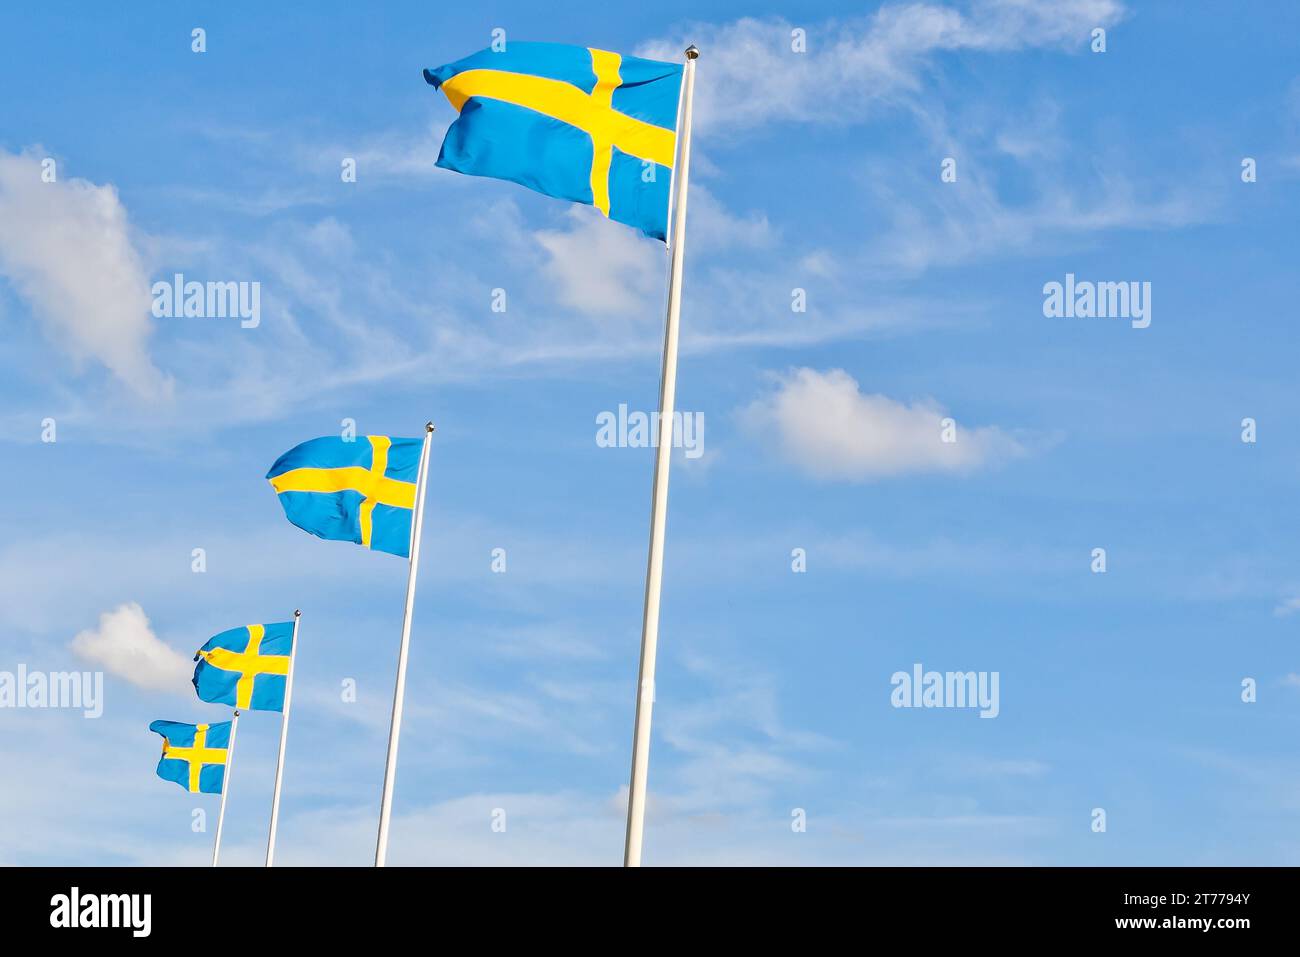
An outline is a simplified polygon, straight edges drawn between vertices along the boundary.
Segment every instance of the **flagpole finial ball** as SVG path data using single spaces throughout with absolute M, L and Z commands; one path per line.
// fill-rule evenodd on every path
M 700 51 L 693 43 L 685 50 L 685 56 L 689 59 L 698 59 Z
M 431 422 L 426 422 L 426 432 L 431 433 L 435 431 L 435 425 Z
M 297 609 L 295 609 L 294 615 L 295 619 L 301 616 L 301 611 Z

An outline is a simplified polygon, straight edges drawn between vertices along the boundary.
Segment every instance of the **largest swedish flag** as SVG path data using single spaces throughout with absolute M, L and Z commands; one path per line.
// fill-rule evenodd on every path
M 570 45 L 510 41 L 500 52 L 488 49 L 424 73 L 427 82 L 440 89 L 460 114 L 446 134 L 436 165 L 464 173 L 510 180 L 550 196 L 596 206 L 604 215 L 662 240 L 666 237 L 671 173 L 676 149 L 676 126 L 682 66 Z

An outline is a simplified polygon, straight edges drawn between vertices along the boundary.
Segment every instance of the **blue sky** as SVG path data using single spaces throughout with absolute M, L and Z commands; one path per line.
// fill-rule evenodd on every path
M 412 435 L 436 421 L 390 863 L 617 864 L 621 857 L 653 451 L 596 445 L 599 413 L 656 407 L 665 267 L 662 247 L 583 208 L 433 167 L 452 110 L 420 72 L 489 45 L 492 32 L 669 58 L 697 42 L 699 65 L 678 407 L 704 416 L 704 455 L 674 454 L 645 863 L 1295 864 L 1299 862 L 1300 558 L 1288 495 L 1300 475 L 1300 408 L 1293 391 L 1300 94 L 1293 5 L 1080 0 L 768 5 L 764 4 L 478 4 L 470 11 L 323 3 L 310 21 L 250 4 L 134 4 L 129 15 L 57 3 L 0 13 L 0 323 L 0 491 L 12 511 L 0 558 L 0 670 L 105 670 L 104 713 L 0 709 L 0 863 L 206 864 L 217 805 L 157 779 L 151 719 L 221 720 L 186 683 L 192 650 L 226 627 L 304 614 L 277 861 L 366 865 L 371 860 L 405 578 L 401 559 L 311 538 L 288 524 L 262 476 L 280 452 L 354 418 L 361 433 Z M 278 728 L 273 714 L 242 722 L 223 860 L 261 862 Z M 261 283 L 261 322 L 151 317 L 149 284 L 172 276 Z M 891 707 L 891 675 L 913 667 L 999 673 L 1000 713 Z M 1151 320 L 1045 317 L 1043 285 L 1079 280 L 1151 283 Z M 956 420 L 957 442 L 938 443 L 941 418 Z M 208 832 L 191 832 L 193 808 L 208 810 Z

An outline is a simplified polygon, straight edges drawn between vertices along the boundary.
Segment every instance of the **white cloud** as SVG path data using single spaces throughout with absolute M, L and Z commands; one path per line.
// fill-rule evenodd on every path
M 587 327 L 570 328 L 568 332 L 589 347 L 602 343 L 615 344 L 621 352 L 628 352 L 628 327 L 643 330 L 653 351 L 658 352 L 667 280 L 666 247 L 621 224 L 610 221 L 586 206 L 575 206 L 567 211 L 565 229 L 538 230 L 528 235 L 542 255 L 536 266 L 557 304 L 603 322 L 593 336 Z M 688 218 L 688 281 L 695 293 L 689 302 L 703 316 L 712 318 L 716 310 L 699 308 L 707 292 L 706 277 L 696 273 L 696 263 L 725 250 L 772 250 L 779 236 L 763 213 L 733 214 L 703 186 L 692 186 Z M 748 313 L 742 325 L 749 334 L 755 332 L 754 316 Z M 548 337 L 553 343 L 562 328 L 548 327 Z M 517 255 L 526 257 L 530 251 L 522 248 Z M 634 351 L 643 351 L 638 339 Z M 691 328 L 692 335 L 700 332 L 698 326 Z M 690 341 L 699 346 L 698 337 Z
M 1025 778 L 1037 778 L 1046 775 L 1051 769 L 1047 763 L 1033 759 L 982 759 L 980 760 L 970 760 L 962 764 L 962 771 L 996 777 Z
M 1300 610 L 1300 596 L 1293 596 L 1285 599 L 1277 604 L 1273 611 L 1274 617 L 1288 617 Z
M 691 249 L 698 247 L 702 253 L 707 254 L 733 248 L 758 249 L 771 247 L 778 238 L 765 213 L 753 213 L 743 216 L 733 215 L 705 186 L 692 184 L 690 191 L 687 217 L 688 237 L 688 256 Z
M 138 686 L 150 690 L 183 691 L 188 688 L 193 667 L 189 659 L 158 639 L 151 629 L 150 623 L 139 603 L 130 602 L 101 614 L 98 628 L 84 630 L 73 637 L 72 648 L 75 653 Z
M 442 142 L 455 114 L 444 115 L 430 123 L 425 130 L 414 136 L 407 135 L 404 131 L 385 133 L 363 140 L 354 148 L 319 149 L 314 147 L 304 153 L 303 159 L 308 162 L 314 162 L 334 173 L 338 167 L 337 157 L 349 156 L 356 159 L 358 175 L 385 177 L 430 177 L 439 171 L 436 166 Z M 453 189 L 459 178 L 446 177 Z
M 778 379 L 777 389 L 746 407 L 742 416 L 751 428 L 775 437 L 783 457 L 807 473 L 822 479 L 861 480 L 919 472 L 964 472 L 1024 454 L 1022 443 L 996 427 L 968 427 L 958 423 L 955 442 L 941 442 L 941 422 L 948 414 L 935 400 L 925 399 L 909 405 L 878 394 L 862 394 L 856 380 L 839 368 L 824 373 L 801 367 Z
M 910 3 L 887 5 L 868 17 L 797 24 L 807 31 L 807 53 L 791 52 L 792 23 L 776 18 L 693 25 L 684 34 L 703 48 L 696 91 L 698 120 L 706 142 L 771 124 L 787 130 L 793 122 L 844 126 L 871 121 L 880 110 L 908 110 L 940 156 L 960 156 L 960 186 L 936 191 L 931 184 L 938 170 L 902 172 L 892 157 L 864 157 L 859 187 L 852 177 L 845 185 L 845 202 L 856 203 L 856 188 L 873 193 L 873 239 L 862 249 L 816 254 L 802 262 L 815 277 L 850 273 L 886 279 L 1012 252 L 1037 251 L 1045 239 L 1078 243 L 1080 237 L 1111 230 L 1175 228 L 1205 221 L 1217 204 L 1213 192 L 1196 185 L 1171 186 L 1128 178 L 1112 168 L 1103 179 L 1070 164 L 1059 104 L 1043 98 L 1013 115 L 1003 110 L 996 121 L 961 98 L 933 92 L 940 70 L 939 53 L 963 51 L 1005 55 L 1026 49 L 1086 50 L 1094 27 L 1111 27 L 1127 15 L 1120 0 L 976 0 L 972 4 Z M 770 232 L 766 223 L 729 219 L 716 232 L 764 246 Z M 1028 201 L 1008 205 L 996 171 L 1008 156 L 1021 165 L 1015 174 L 1016 189 L 1029 192 Z M 657 40 L 641 51 L 653 57 L 677 59 L 682 41 Z M 712 233 L 711 199 L 707 197 L 701 228 Z
M 1284 676 L 1282 680 L 1282 685 L 1289 687 L 1300 688 L 1300 674 L 1292 672 Z
M 859 122 L 880 102 L 897 100 L 917 90 L 932 55 L 947 51 L 995 52 L 1040 47 L 1085 49 L 1092 27 L 1109 27 L 1121 19 L 1125 10 L 1119 0 L 976 0 L 967 11 L 934 3 L 890 4 L 868 17 L 839 23 L 799 24 L 807 31 L 807 53 L 791 52 L 791 32 L 796 25 L 779 18 L 746 18 L 724 25 L 695 24 L 679 39 L 654 41 L 639 52 L 658 59 L 679 60 L 687 38 L 702 49 L 696 93 L 696 118 L 700 128 L 736 130 L 782 122 Z
M 1152 195 L 1155 187 L 1129 181 L 1116 173 L 1098 185 L 1079 188 L 1043 181 L 1031 202 L 1015 207 L 1004 202 L 994 181 L 974 176 L 965 178 L 961 189 L 924 192 L 916 188 L 920 181 L 911 180 L 904 191 L 881 176 L 873 178 L 873 189 L 891 222 L 869 246 L 869 261 L 887 275 L 896 276 L 900 270 L 915 274 L 935 266 L 947 266 L 986 259 L 1009 252 L 1024 253 L 1041 249 L 1044 242 L 1115 230 L 1170 229 L 1205 221 L 1212 213 L 1215 200 L 1204 191 L 1165 190 L 1162 195 Z
M 534 236 L 548 256 L 542 271 L 554 285 L 558 302 L 588 314 L 622 314 L 645 318 L 647 305 L 657 293 L 661 296 L 666 280 L 664 246 L 644 240 L 636 231 L 610 221 L 584 207 L 575 207 L 567 213 L 573 227 L 566 231 L 538 231 Z
M 678 698 L 676 693 L 666 692 L 657 734 L 681 759 L 661 773 L 658 798 L 665 817 L 716 814 L 726 807 L 756 809 L 765 806 L 779 790 L 806 781 L 812 772 L 809 756 L 841 747 L 838 741 L 817 733 L 790 728 L 781 717 L 776 676 L 732 661 L 688 652 L 681 661 L 688 673 L 709 686 L 710 694 L 693 698 Z
M 143 262 L 130 237 L 126 211 L 114 187 L 60 177 L 53 183 L 42 182 L 42 160 L 32 153 L 12 154 L 0 150 L 0 272 L 29 304 L 53 343 L 78 361 L 97 360 L 137 394 L 150 398 L 170 393 L 171 384 L 154 365 L 146 348 L 152 325 L 150 286 Z

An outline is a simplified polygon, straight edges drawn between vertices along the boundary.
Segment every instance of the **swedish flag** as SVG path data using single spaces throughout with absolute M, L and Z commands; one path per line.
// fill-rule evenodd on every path
M 666 237 L 671 173 L 676 149 L 676 126 L 682 66 L 570 45 L 510 41 L 500 52 L 488 49 L 424 73 L 427 82 L 440 89 L 460 114 L 444 138 L 437 165 L 467 174 L 510 180 L 547 195 L 595 206 L 606 216 L 662 240 Z
M 300 444 L 280 457 L 265 476 L 277 493 L 287 518 L 295 525 L 323 539 L 351 541 L 371 549 L 409 558 L 412 519 L 423 440 L 382 436 L 367 436 L 350 441 L 337 437 L 322 437 Z
M 293 639 L 293 622 L 249 625 L 229 630 L 212 637 L 196 654 L 194 659 L 199 662 L 194 672 L 193 681 L 198 697 L 204 701 L 227 704 L 241 710 L 283 711 L 286 684 Z
M 163 752 L 156 772 L 160 778 L 174 782 L 191 792 L 222 793 L 228 756 L 232 721 L 198 725 L 159 720 L 151 723 L 149 729 L 163 736 Z

